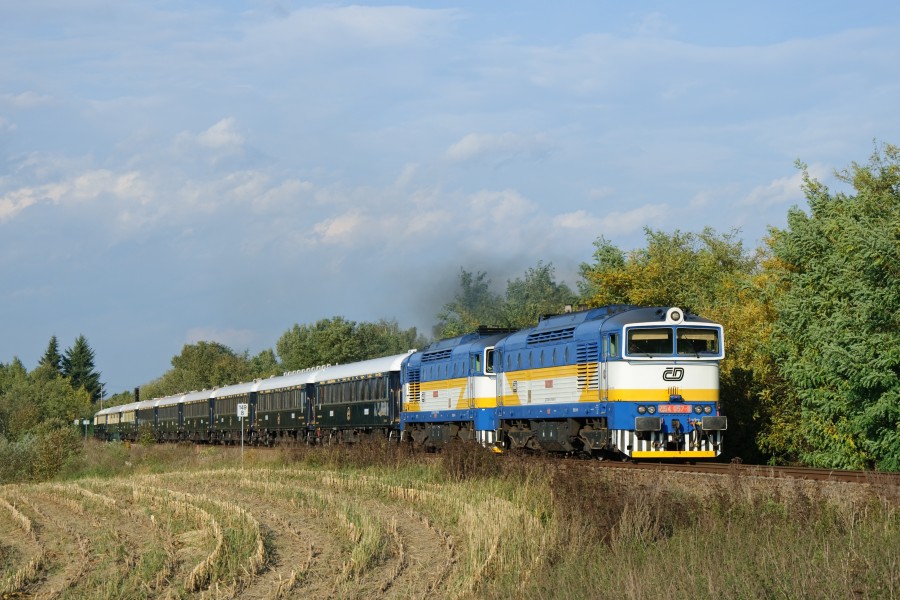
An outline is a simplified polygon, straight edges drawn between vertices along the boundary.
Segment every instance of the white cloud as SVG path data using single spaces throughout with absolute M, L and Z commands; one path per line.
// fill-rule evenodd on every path
M 795 204 L 802 202 L 804 195 L 802 189 L 803 175 L 800 171 L 792 175 L 778 178 L 767 184 L 755 187 L 750 193 L 737 202 L 737 206 L 746 207 L 754 207 L 762 210 L 769 209 L 775 206 Z M 808 170 L 811 177 L 822 181 L 829 171 L 821 166 L 810 166 Z
M 54 204 L 83 204 L 107 197 L 113 200 L 125 200 L 131 204 L 136 203 L 140 204 L 148 202 L 151 192 L 139 173 L 134 172 L 116 173 L 103 169 L 84 172 L 61 181 L 33 187 L 22 187 L 8 192 L 0 197 L 0 221 L 8 221 L 29 207 L 42 202 Z
M 554 229 L 559 230 L 560 236 L 570 236 L 576 234 L 595 237 L 602 234 L 610 237 L 633 233 L 650 224 L 657 222 L 664 217 L 669 207 L 665 204 L 649 204 L 624 212 L 614 212 L 598 216 L 582 210 L 556 215 L 552 220 Z
M 454 162 L 465 162 L 483 158 L 494 161 L 504 161 L 519 157 L 531 158 L 541 156 L 548 152 L 552 144 L 542 135 L 524 135 L 507 132 L 498 134 L 480 133 L 470 133 L 449 147 L 446 152 L 447 158 Z
M 267 22 L 257 27 L 250 36 L 253 42 L 265 47 L 282 46 L 288 48 L 301 44 L 345 49 L 355 47 L 383 47 L 402 46 L 423 41 L 444 30 L 446 26 L 460 18 L 457 10 L 443 9 L 424 9 L 401 6 L 354 6 L 328 6 L 298 9 L 282 19 Z
M 54 100 L 51 96 L 43 95 L 30 91 L 17 94 L 0 94 L 0 105 L 5 105 L 17 109 L 29 109 L 48 104 Z
M 221 120 L 197 136 L 197 142 L 202 146 L 215 150 L 234 150 L 239 149 L 243 145 L 244 139 L 236 130 L 235 125 L 235 120 L 232 116 Z
M 358 211 L 354 211 L 325 220 L 314 225 L 313 230 L 314 234 L 318 237 L 318 241 L 323 244 L 345 244 L 353 242 L 364 221 L 362 216 Z

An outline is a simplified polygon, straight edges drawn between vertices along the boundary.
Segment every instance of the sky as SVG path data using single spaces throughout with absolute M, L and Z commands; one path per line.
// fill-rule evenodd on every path
M 164 374 L 185 344 L 211 340 L 252 355 L 272 347 L 288 328 L 339 315 L 358 322 L 392 319 L 430 335 L 440 308 L 456 294 L 460 270 L 486 272 L 498 291 L 539 263 L 552 263 L 557 279 L 577 288 L 579 264 L 591 261 L 595 240 L 603 236 L 624 250 L 645 247 L 645 228 L 666 231 L 737 230 L 748 251 L 761 245 L 769 227 L 784 227 L 790 206 L 806 207 L 796 160 L 833 189 L 841 189 L 833 172 L 867 160 L 879 143 L 900 143 L 900 2 L 539 2 L 527 0 L 387 3 L 257 1 L 31 0 L 0 5 L 0 364 L 19 358 L 32 370 L 55 334 L 63 351 L 85 334 L 108 394 L 132 389 Z

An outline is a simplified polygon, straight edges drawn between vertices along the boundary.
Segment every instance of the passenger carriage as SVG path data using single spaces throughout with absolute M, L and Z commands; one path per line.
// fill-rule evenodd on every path
M 156 429 L 156 436 L 159 441 L 179 441 L 182 430 L 182 409 L 183 405 L 182 400 L 185 394 L 178 394 L 153 400 L 156 413 L 157 424 Z
M 317 438 L 326 441 L 354 442 L 376 433 L 389 437 L 398 430 L 401 404 L 400 400 L 401 394 L 400 373 L 402 364 L 408 354 L 400 354 L 350 364 L 325 367 L 313 373 L 314 395 L 309 401 L 313 403 L 312 422 Z
M 318 369 L 307 369 L 260 381 L 257 387 L 253 426 L 253 442 L 267 445 L 283 441 L 291 441 L 306 440 L 312 431 L 309 426 L 311 419 L 309 398 L 312 394 L 312 382 Z
M 180 436 L 182 440 L 209 442 L 212 436 L 213 406 L 211 398 L 212 390 L 203 390 L 201 391 L 193 391 L 182 396 L 179 400 L 181 404 L 182 422 Z
M 255 381 L 221 387 L 214 390 L 209 394 L 213 408 L 213 415 L 210 430 L 210 441 L 232 442 L 241 441 L 243 432 L 243 439 L 249 442 L 251 438 L 251 430 L 256 408 L 256 390 L 259 384 Z M 237 404 L 248 404 L 248 417 L 238 418 Z

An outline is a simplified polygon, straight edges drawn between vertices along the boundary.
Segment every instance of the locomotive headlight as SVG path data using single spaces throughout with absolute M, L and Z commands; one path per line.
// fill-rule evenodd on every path
M 694 413 L 699 414 L 703 411 L 703 408 L 699 405 L 694 405 L 693 409 Z
M 712 412 L 712 406 L 710 405 L 706 405 L 704 408 L 704 412 L 707 414 L 711 414 Z
M 643 405 L 638 405 L 637 410 L 639 414 L 645 414 L 647 411 L 647 407 L 646 407 Z
M 651 415 L 656 413 L 656 406 L 652 405 L 651 404 L 648 408 L 647 406 L 648 413 L 651 414 Z

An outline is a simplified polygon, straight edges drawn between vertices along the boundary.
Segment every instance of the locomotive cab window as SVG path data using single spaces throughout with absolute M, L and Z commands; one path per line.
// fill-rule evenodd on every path
M 493 367 L 494 359 L 494 351 L 493 347 L 485 349 L 484 370 L 485 374 L 490 374 L 494 373 L 494 365 Z
M 708 355 L 718 355 L 720 346 L 719 341 L 718 331 L 713 329 L 699 329 L 679 328 L 677 331 L 677 351 L 679 355 L 695 356 Z
M 632 356 L 669 356 L 673 354 L 673 330 L 670 328 L 655 328 L 653 329 L 633 329 L 628 332 L 628 354 Z

